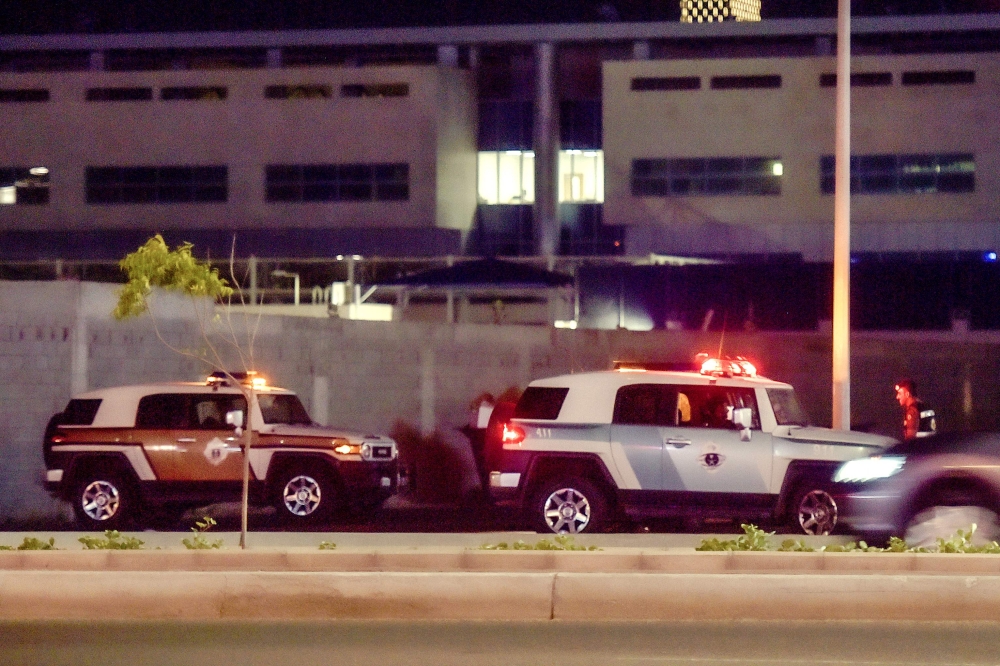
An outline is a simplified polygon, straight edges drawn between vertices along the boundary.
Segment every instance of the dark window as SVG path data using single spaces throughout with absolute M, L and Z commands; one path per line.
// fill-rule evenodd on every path
M 241 395 L 212 393 L 207 395 L 192 395 L 190 422 L 192 428 L 213 430 L 233 428 L 227 425 L 225 419 L 227 412 L 237 410 L 247 413 L 245 398 Z
M 324 99 L 332 97 L 332 88 L 328 85 L 313 85 L 273 85 L 265 87 L 265 98 L 270 99 Z
M 678 424 L 677 397 L 677 386 L 661 384 L 636 384 L 622 387 L 617 391 L 613 420 L 614 424 L 635 425 L 674 426 Z
M 132 87 L 127 88 L 123 87 L 119 88 L 91 88 L 86 91 L 86 101 L 109 102 L 134 101 L 151 101 L 153 98 L 152 88 Z
M 975 159 L 973 154 L 885 155 L 852 156 L 850 166 L 851 194 L 903 194 L 945 192 L 950 193 L 967 193 L 975 191 Z M 827 154 L 820 159 L 820 186 L 823 194 L 833 194 L 835 187 L 835 158 Z
M 227 88 L 223 87 L 166 87 L 161 90 L 161 99 L 165 101 L 173 101 L 177 100 L 186 101 L 219 101 L 227 99 Z
M 356 98 L 365 97 L 404 97 L 409 95 L 409 85 L 406 83 L 389 83 L 387 84 L 346 84 L 341 87 L 341 95 L 344 97 L 352 97 Z
M 888 86 L 892 85 L 893 77 L 890 72 L 864 72 L 850 74 L 850 82 L 852 87 L 867 87 Z M 820 78 L 820 87 L 835 87 L 837 83 L 837 75 L 833 73 L 823 73 Z
M 159 167 L 87 167 L 85 174 L 87 203 L 94 204 L 182 203 L 186 202 L 203 203 L 225 202 L 228 197 L 228 175 L 226 166 L 163 166 Z
M 92 424 L 102 401 L 101 399 L 71 399 L 67 405 L 60 418 L 59 423 L 65 425 L 88 426 Z
M 711 78 L 711 88 L 717 90 L 746 89 L 772 89 L 781 87 L 782 80 L 780 75 L 758 75 L 754 76 L 719 76 Z
M 10 204 L 23 205 L 43 205 L 49 203 L 49 173 L 46 167 L 10 167 L 8 168 L 0 168 L 0 205 Z
M 0 103 L 22 103 L 45 102 L 49 101 L 50 97 L 49 89 L 0 89 Z
M 282 395 L 258 394 L 258 400 L 264 423 L 271 424 L 309 425 L 313 422 L 296 395 Z
M 139 402 L 136 417 L 136 428 L 170 429 L 175 428 L 179 429 L 191 427 L 189 416 L 190 395 L 185 394 L 155 394 L 142 397 Z
M 631 79 L 631 90 L 636 91 L 676 91 L 699 90 L 701 87 L 701 81 L 700 77 L 639 77 Z
M 902 85 L 940 85 L 975 84 L 975 71 L 914 71 L 912 72 L 904 72 L 901 79 Z
M 265 169 L 266 187 L 266 201 L 271 202 L 368 201 L 392 201 L 409 200 L 409 165 L 404 163 L 392 164 L 365 164 L 269 165 Z
M 568 393 L 569 388 L 545 387 L 528 387 L 524 392 L 516 405 L 513 418 L 553 420 L 557 419 L 564 401 Z
M 757 196 L 781 194 L 781 163 L 779 157 L 714 157 L 709 158 L 637 159 L 632 162 L 631 187 L 633 196 Z

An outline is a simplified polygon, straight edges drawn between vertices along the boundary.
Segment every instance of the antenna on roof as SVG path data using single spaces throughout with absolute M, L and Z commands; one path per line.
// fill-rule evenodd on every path
M 719 350 L 717 358 L 723 358 L 722 351 L 723 353 L 723 344 L 726 327 L 727 320 L 728 310 L 724 310 L 724 315 L 722 329 L 720 335 L 720 339 Z

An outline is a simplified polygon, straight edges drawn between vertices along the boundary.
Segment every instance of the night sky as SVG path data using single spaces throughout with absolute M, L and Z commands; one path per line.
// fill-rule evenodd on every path
M 5 0 L 6 9 L 0 11 L 0 33 L 17 34 L 53 33 L 289 29 L 509 24 L 515 23 L 679 20 L 678 0 L 443 0 L 436 2 L 413 0 L 305 0 L 278 2 L 263 0 L 138 0 L 131 2 L 111 2 L 107 0 Z M 929 14 L 1000 11 L 1000 0 L 853 0 L 853 12 L 858 15 Z M 762 0 L 763 18 L 832 17 L 836 12 L 837 0 Z

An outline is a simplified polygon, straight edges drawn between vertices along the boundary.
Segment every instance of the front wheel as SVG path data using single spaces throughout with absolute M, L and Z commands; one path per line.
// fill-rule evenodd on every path
M 957 537 L 959 531 L 967 532 L 972 531 L 970 542 L 974 545 L 981 545 L 1000 539 L 1000 517 L 994 503 L 980 493 L 954 488 L 946 488 L 921 503 L 905 523 L 904 539 L 909 546 L 931 547 L 937 544 L 939 539 L 948 540 Z
M 792 505 L 793 511 L 793 528 L 807 535 L 828 535 L 834 532 L 838 521 L 838 506 L 832 495 L 822 487 L 810 486 L 804 486 L 796 494 Z
M 134 516 L 137 506 L 137 497 L 123 475 L 119 471 L 96 468 L 80 475 L 74 487 L 73 500 L 74 511 L 78 522 L 83 529 L 100 531 L 118 529 L 129 524 Z
M 607 501 L 599 489 L 592 483 L 584 479 L 570 479 L 547 483 L 536 496 L 532 504 L 533 520 L 538 531 L 559 534 L 573 534 L 599 531 L 603 526 L 607 518 Z
M 274 502 L 280 520 L 289 525 L 314 525 L 321 524 L 329 520 L 337 503 L 337 490 L 329 474 L 324 470 L 301 465 L 288 469 L 280 476 L 275 486 L 276 491 Z

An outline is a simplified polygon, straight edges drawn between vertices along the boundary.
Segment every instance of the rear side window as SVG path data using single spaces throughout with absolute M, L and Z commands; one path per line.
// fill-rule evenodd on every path
M 63 425 L 88 426 L 92 424 L 102 401 L 101 399 L 71 399 L 58 422 Z
M 515 408 L 513 416 L 515 418 L 549 420 L 557 419 L 564 401 L 568 393 L 569 388 L 543 387 L 528 387 L 522 395 Z

